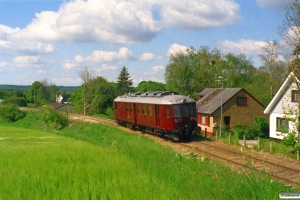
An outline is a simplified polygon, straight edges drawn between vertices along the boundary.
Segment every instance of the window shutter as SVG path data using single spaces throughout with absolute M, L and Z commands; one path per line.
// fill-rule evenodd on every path
M 206 116 L 206 125 L 209 126 L 209 116 Z

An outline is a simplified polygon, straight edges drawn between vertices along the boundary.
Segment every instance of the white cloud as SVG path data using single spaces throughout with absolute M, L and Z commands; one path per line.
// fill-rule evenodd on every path
M 128 60 L 133 58 L 132 53 L 128 48 L 122 47 L 124 48 L 120 48 L 118 52 L 106 51 L 94 51 L 91 56 L 84 57 L 80 55 L 75 56 L 75 61 L 78 62 L 83 63 L 81 62 L 90 63 L 108 62 L 112 62 L 122 60 Z
M 75 67 L 77 67 L 77 63 L 74 62 L 76 61 L 65 60 L 60 64 L 62 65 L 64 69 L 71 69 Z
M 44 70 L 38 70 L 37 73 L 40 74 L 46 74 L 48 72 Z
M 185 53 L 188 48 L 189 47 L 184 46 L 174 43 L 174 45 L 173 43 L 169 49 L 168 48 L 167 55 L 169 56 L 173 55 L 177 53 Z
M 119 68 L 117 66 L 107 65 L 108 64 L 105 64 L 101 65 L 100 71 L 115 71 Z
M 57 12 L 51 11 L 43 11 L 36 14 L 35 18 L 23 29 L 17 28 L 13 28 L 0 24 L 0 51 L 4 54 L 33 55 L 52 53 L 56 50 L 54 45 L 58 43 L 71 43 L 92 42 L 119 43 L 124 44 L 133 43 L 148 42 L 167 28 L 172 27 L 193 31 L 222 26 L 229 26 L 237 23 L 240 17 L 239 5 L 232 0 L 216 0 L 212 1 L 200 0 L 179 1 L 159 0 L 147 0 L 143 1 L 129 0 L 77 0 L 63 3 Z M 153 12 L 156 12 L 160 19 L 155 19 Z
M 162 66 L 154 66 L 153 68 L 152 66 L 152 71 L 155 73 L 157 73 L 161 71 L 163 71 L 164 67 Z
M 146 61 L 153 60 L 155 57 L 155 55 L 151 53 L 144 53 L 138 58 L 141 60 Z
M 163 0 L 163 1 L 160 0 L 156 2 L 161 5 L 160 12 L 163 24 L 166 26 L 170 26 L 179 28 L 187 30 L 201 30 L 210 28 L 214 27 L 225 26 L 230 26 L 236 24 L 240 19 L 240 13 L 239 6 L 236 2 L 229 0 L 216 0 L 212 1 L 202 0 L 176 1 Z
M 249 40 L 241 39 L 240 41 L 236 42 L 231 41 L 227 40 L 219 42 L 218 44 L 218 48 L 222 50 L 223 50 L 224 53 L 229 53 L 229 52 L 238 54 L 242 53 L 249 56 L 256 56 L 262 54 L 263 52 L 262 48 L 266 45 L 266 42 L 260 41 Z
M 293 0 L 256 0 L 259 6 L 262 7 L 268 7 L 266 6 L 273 8 L 271 9 L 279 11 L 281 10 L 285 10 L 286 7 L 290 5 L 295 1 Z
M 13 63 L 18 67 L 40 67 L 44 65 L 46 65 L 50 63 L 50 61 L 41 56 L 18 56 L 14 58 Z
M 9 63 L 5 62 L 0 62 L 0 68 L 3 68 L 9 66 Z

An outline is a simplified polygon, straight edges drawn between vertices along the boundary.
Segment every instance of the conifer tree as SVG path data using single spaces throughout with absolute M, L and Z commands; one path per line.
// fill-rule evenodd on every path
M 132 88 L 131 87 L 133 83 L 133 80 L 132 80 L 126 67 L 124 66 L 121 70 L 121 71 L 118 77 L 117 83 L 117 87 L 119 95 L 126 93 L 129 93 L 130 92 Z

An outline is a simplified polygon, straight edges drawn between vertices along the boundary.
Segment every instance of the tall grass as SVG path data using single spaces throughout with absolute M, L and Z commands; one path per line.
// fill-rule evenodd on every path
M 0 121 L 0 150 L 1 154 L 0 161 L 0 199 L 139 199 L 277 199 L 280 191 L 288 192 L 297 190 L 273 180 L 265 174 L 251 174 L 237 173 L 220 164 L 209 159 L 202 160 L 193 155 L 182 152 L 174 152 L 171 148 L 161 146 L 155 142 L 141 135 L 134 135 L 123 132 L 115 128 L 97 124 L 74 123 L 68 128 L 52 133 L 14 127 L 28 123 L 21 122 L 9 124 Z

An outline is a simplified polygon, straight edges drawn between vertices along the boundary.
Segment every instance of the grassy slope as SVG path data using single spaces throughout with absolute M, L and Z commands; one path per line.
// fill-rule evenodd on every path
M 259 174 L 252 174 L 248 175 L 235 173 L 220 164 L 207 160 L 203 162 L 193 156 L 187 157 L 175 152 L 168 148 L 162 147 L 145 137 L 127 134 L 117 129 L 103 125 L 78 123 L 64 130 L 51 133 L 13 127 L 9 124 L 0 122 L 0 150 L 1 154 L 0 161 L 0 181 L 6 184 L 0 184 L 0 199 L 278 199 L 278 191 L 296 191 L 276 181 L 272 182 L 268 176 Z

